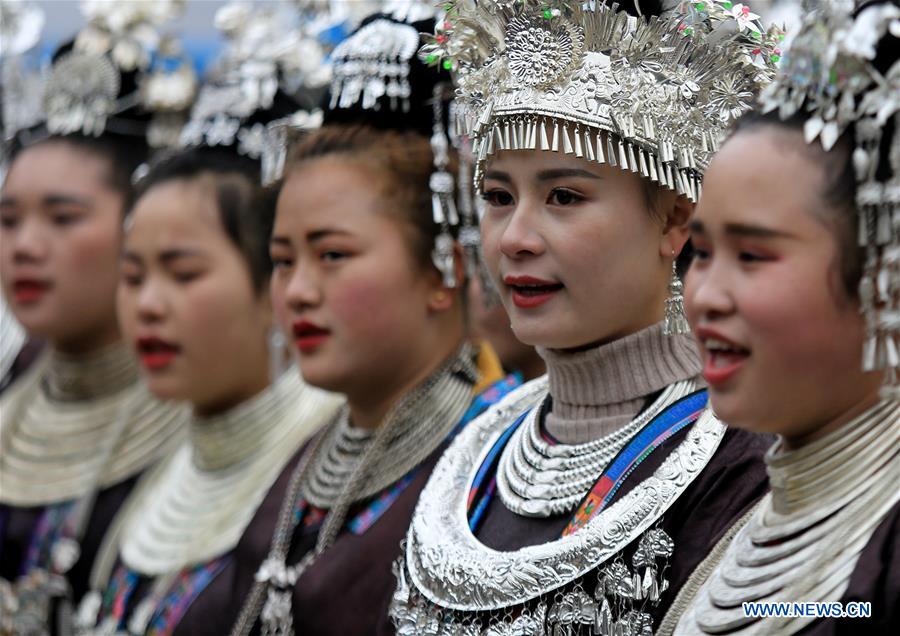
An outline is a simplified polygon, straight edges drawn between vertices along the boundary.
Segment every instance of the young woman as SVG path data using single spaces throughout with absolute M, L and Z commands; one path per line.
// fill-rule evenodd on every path
M 336 411 L 337 399 L 303 385 L 295 371 L 270 380 L 270 362 L 269 337 L 273 324 L 267 285 L 271 268 L 267 253 L 274 202 L 259 186 L 258 164 L 230 150 L 200 149 L 185 152 L 157 165 L 141 183 L 140 194 L 128 218 L 118 298 L 119 313 L 125 336 L 140 359 L 148 387 L 158 397 L 186 401 L 193 407 L 188 440 L 143 479 L 129 497 L 104 542 L 91 576 L 92 593 L 85 597 L 79 612 L 79 627 L 133 633 L 226 633 L 247 590 L 235 585 L 236 560 L 259 563 L 265 555 L 267 540 L 246 543 L 241 551 L 234 548 L 278 475 L 304 441 Z
M 676 634 L 895 634 L 900 628 L 900 489 L 900 403 L 897 391 L 897 251 L 900 240 L 897 225 L 879 225 L 879 215 L 898 215 L 898 201 L 890 189 L 900 174 L 900 131 L 896 99 L 885 78 L 899 69 L 900 39 L 887 28 L 900 17 L 897 4 L 881 3 L 864 7 L 856 17 L 838 5 L 824 5 L 805 20 L 765 105 L 779 111 L 745 116 L 711 164 L 691 234 L 698 253 L 688 276 L 686 302 L 702 349 L 713 409 L 727 424 L 754 432 L 778 434 L 778 441 L 765 456 L 771 491 L 719 544 L 686 587 L 681 610 L 697 595 Z M 800 613 L 765 618 L 748 613 L 747 603 L 843 602 L 844 608 L 828 605 L 829 614 Z M 820 141 L 807 134 L 813 128 L 808 108 L 823 94 L 842 94 L 842 114 L 824 122 Z M 838 618 L 849 602 L 870 602 L 870 616 Z M 852 69 L 833 92 L 835 69 Z
M 310 444 L 290 478 L 291 487 L 283 502 L 271 551 L 233 633 L 246 634 L 258 628 L 268 634 L 379 634 L 392 632 L 386 611 L 394 585 L 391 570 L 419 493 L 448 438 L 512 386 L 494 363 L 488 373 L 479 364 L 478 350 L 467 343 L 462 295 L 462 262 L 458 259 L 443 271 L 435 265 L 436 241 L 445 229 L 432 218 L 432 174 L 436 174 L 434 144 L 447 143 L 442 132 L 431 142 L 424 132 L 433 129 L 431 97 L 440 75 L 412 59 L 422 30 L 434 23 L 407 24 L 386 16 L 374 16 L 335 51 L 335 76 L 348 87 L 364 85 L 347 78 L 376 41 L 386 57 L 401 50 L 397 64 L 410 64 L 407 96 L 379 99 L 379 111 L 360 105 L 352 88 L 332 90 L 335 107 L 325 113 L 326 126 L 294 145 L 280 192 L 271 244 L 273 301 L 299 351 L 301 374 L 313 385 L 345 394 L 347 402 L 338 417 Z
M 121 337 L 115 314 L 115 294 L 123 217 L 132 196 L 131 173 L 144 158 L 146 146 L 142 137 L 129 137 L 114 133 L 51 135 L 45 128 L 31 130 L 33 140 L 14 154 L 0 197 L 0 279 L 12 312 L 31 338 L 45 340 L 44 354 L 4 392 L 0 406 L 0 572 L 0 631 L 36 633 L 56 627 L 49 614 L 69 601 L 77 601 L 87 590 L 87 577 L 106 528 L 138 475 L 170 449 L 184 423 L 184 411 L 154 399 L 139 381 L 137 364 Z M 109 64 L 103 59 L 75 52 L 60 60 L 50 77 L 66 73 L 67 64 Z M 141 131 L 140 120 L 123 111 L 110 123 Z
M 427 55 L 441 56 L 459 72 L 460 95 L 473 130 L 479 187 L 487 203 L 481 226 L 484 257 L 519 340 L 537 347 L 547 365 L 548 377 L 528 383 L 464 431 L 445 454 L 421 496 L 411 526 L 391 612 L 400 634 L 415 633 L 425 624 L 439 634 L 650 634 L 680 586 L 724 529 L 763 493 L 762 441 L 739 431 L 728 431 L 707 411 L 699 358 L 678 314 L 680 283 L 672 272 L 688 237 L 686 227 L 706 159 L 703 148 L 721 125 L 715 97 L 719 79 L 738 91 L 754 91 L 760 68 L 741 65 L 749 44 L 738 32 L 727 35 L 731 16 L 715 4 L 708 12 L 644 20 L 602 5 L 548 5 L 454 4 Z M 720 38 L 715 49 L 703 51 L 705 34 L 715 28 Z M 713 108 L 718 116 L 706 131 L 696 127 Z M 670 42 L 680 54 L 662 54 Z

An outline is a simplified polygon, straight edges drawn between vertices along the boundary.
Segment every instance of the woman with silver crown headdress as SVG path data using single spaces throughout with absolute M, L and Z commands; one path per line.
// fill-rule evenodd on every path
M 259 527 L 275 532 L 269 556 L 256 574 L 256 582 L 232 634 L 392 634 L 387 610 L 394 583 L 391 570 L 419 493 L 448 439 L 516 384 L 489 349 L 468 344 L 463 306 L 464 250 L 456 244 L 457 233 L 474 231 L 471 202 L 462 195 L 457 205 L 454 174 L 458 163 L 445 127 L 449 77 L 415 59 L 421 32 L 434 28 L 434 11 L 406 2 L 402 19 L 397 13 L 372 15 L 332 53 L 333 77 L 324 112 L 324 126 L 291 144 L 280 190 L 271 245 L 273 301 L 299 351 L 299 368 L 308 383 L 345 394 L 346 404 L 330 424 L 308 445 L 299 463 L 286 476 L 290 484 L 277 516 L 259 517 Z
M 724 530 L 764 493 L 763 439 L 725 428 L 708 409 L 700 361 L 685 324 L 677 262 L 687 240 L 686 225 L 700 190 L 702 173 L 723 127 L 747 108 L 754 93 L 771 75 L 776 33 L 766 33 L 745 6 L 725 2 L 683 3 L 662 13 L 648 1 L 621 8 L 599 2 L 496 2 L 452 2 L 424 57 L 455 70 L 463 124 L 473 138 L 476 184 L 486 202 L 481 228 L 483 255 L 518 338 L 539 348 L 549 374 L 523 386 L 467 428 L 444 454 L 419 500 L 408 534 L 391 611 L 399 634 L 651 634 L 686 579 Z
M 266 506 L 267 497 L 280 498 L 285 486 L 278 477 L 311 435 L 333 417 L 339 406 L 339 398 L 304 384 L 294 368 L 285 369 L 284 339 L 275 325 L 268 289 L 271 266 L 267 248 L 276 199 L 260 186 L 260 132 L 267 123 L 297 111 L 298 103 L 279 88 L 277 60 L 255 47 L 250 60 L 239 52 L 247 36 L 264 34 L 269 45 L 287 56 L 291 12 L 243 9 L 240 23 L 227 31 L 231 40 L 213 77 L 203 87 L 181 137 L 187 147 L 154 163 L 140 181 L 127 218 L 117 305 L 124 335 L 139 357 L 149 390 L 159 398 L 187 401 L 194 413 L 187 424 L 188 438 L 169 456 L 144 476 L 127 498 L 102 544 L 90 576 L 91 589 L 77 610 L 77 634 L 227 634 L 253 580 L 237 578 L 243 568 L 257 568 L 266 555 L 270 531 L 242 542 L 252 518 Z
M 691 233 L 698 253 L 687 280 L 685 299 L 707 363 L 720 375 L 710 388 L 710 402 L 724 422 L 742 429 L 779 436 L 765 457 L 771 492 L 726 533 L 693 575 L 666 619 L 663 634 L 894 635 L 900 630 L 900 360 L 900 42 L 900 6 L 895 2 L 868 2 L 855 11 L 850 1 L 811 6 L 774 82 L 763 94 L 759 110 L 742 117 L 710 165 Z M 784 609 L 784 614 L 754 614 L 748 602 Z
M 25 103 L 5 111 L 5 140 L 11 150 L 0 201 L 0 280 L 11 311 L 30 337 L 46 341 L 44 353 L 24 372 L 19 372 L 0 403 L 0 633 L 29 634 L 66 633 L 72 605 L 86 592 L 88 575 L 107 525 L 139 475 L 173 447 L 184 428 L 185 410 L 152 397 L 139 380 L 137 364 L 122 340 L 116 318 L 115 296 L 123 214 L 132 197 L 131 174 L 146 155 L 145 130 L 150 113 L 140 107 L 137 90 L 146 75 L 152 42 L 142 39 L 178 9 L 173 3 L 142 3 L 141 7 L 120 7 L 117 15 L 94 12 L 75 42 L 59 50 L 44 82 L 42 104 L 30 106 L 40 115 L 41 123 L 16 130 L 24 120 L 6 115 L 24 113 Z

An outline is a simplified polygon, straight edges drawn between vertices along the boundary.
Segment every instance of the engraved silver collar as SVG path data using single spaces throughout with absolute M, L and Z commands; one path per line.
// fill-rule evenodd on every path
M 707 465 L 724 436 L 725 428 L 710 411 L 705 411 L 684 440 L 667 457 L 654 474 L 592 520 L 578 532 L 551 542 L 507 552 L 494 551 L 480 543 L 470 530 L 467 521 L 467 495 L 475 473 L 489 450 L 515 417 L 538 403 L 547 393 L 547 378 L 540 378 L 523 386 L 467 427 L 441 459 L 419 500 L 408 536 L 405 557 L 411 583 L 429 601 L 447 609 L 466 611 L 488 611 L 521 604 L 575 580 L 613 556 L 651 526 L 665 512 Z

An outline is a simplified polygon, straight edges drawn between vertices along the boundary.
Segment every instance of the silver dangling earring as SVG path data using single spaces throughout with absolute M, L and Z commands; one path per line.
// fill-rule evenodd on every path
M 685 334 L 690 333 L 690 326 L 687 320 L 684 307 L 684 299 L 683 294 L 684 286 L 677 273 L 677 260 L 673 252 L 672 277 L 669 286 L 669 297 L 665 303 L 665 319 L 663 333 L 668 336 Z

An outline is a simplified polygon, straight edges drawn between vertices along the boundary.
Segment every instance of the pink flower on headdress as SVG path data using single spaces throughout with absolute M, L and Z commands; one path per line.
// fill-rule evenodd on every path
M 741 3 L 737 3 L 731 8 L 729 12 L 731 16 L 738 24 L 738 28 L 742 31 L 748 29 L 756 31 L 757 27 L 754 23 L 755 20 L 759 19 L 759 15 L 751 12 L 748 6 L 746 6 Z

